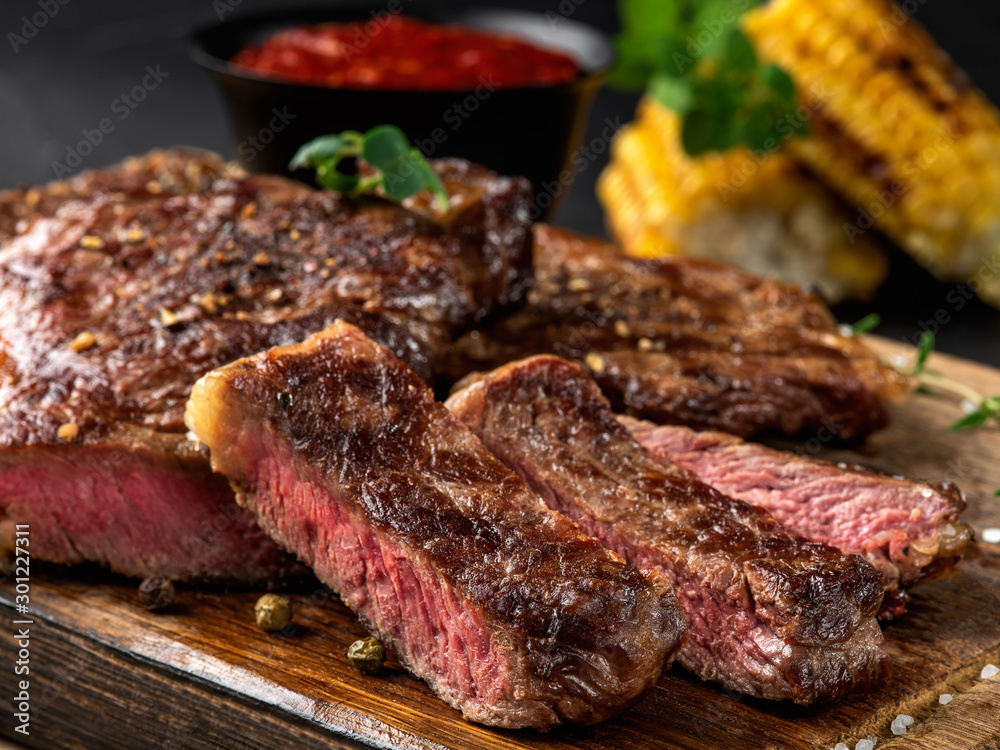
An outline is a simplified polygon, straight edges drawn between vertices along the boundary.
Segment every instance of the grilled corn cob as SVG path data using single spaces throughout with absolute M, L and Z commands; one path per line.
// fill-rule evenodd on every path
M 691 159 L 684 153 L 679 136 L 679 116 L 647 97 L 640 103 L 636 121 L 621 131 L 614 142 L 611 163 L 599 179 L 598 194 L 606 209 L 611 231 L 630 254 L 653 257 L 665 254 L 690 254 L 732 262 L 760 274 L 777 274 L 788 281 L 817 284 L 829 300 L 868 296 L 883 278 L 887 264 L 873 238 L 861 237 L 851 243 L 841 227 L 851 217 L 832 194 L 799 166 L 786 151 L 755 154 L 744 147 Z
M 782 66 L 795 80 L 801 98 L 819 103 L 811 108 L 810 137 L 789 141 L 789 151 L 857 208 L 853 220 L 844 227 L 845 234 L 856 241 L 872 226 L 882 230 L 941 279 L 966 282 L 986 300 L 1000 307 L 1000 119 L 996 110 L 915 21 L 889 0 L 774 0 L 745 14 L 742 24 L 761 58 Z

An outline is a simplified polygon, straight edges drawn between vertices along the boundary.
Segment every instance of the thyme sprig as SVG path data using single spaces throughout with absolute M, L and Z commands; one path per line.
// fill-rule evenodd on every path
M 941 389 L 956 394 L 973 405 L 973 410 L 953 423 L 950 429 L 956 431 L 972 428 L 982 427 L 992 420 L 1000 424 L 1000 396 L 984 396 L 971 387 L 947 377 L 936 371 L 928 369 L 927 365 L 929 357 L 935 346 L 935 335 L 926 331 L 921 335 L 913 365 L 905 372 L 916 377 L 922 386 Z
M 924 395 L 934 395 L 932 387 L 944 390 L 960 396 L 965 402 L 973 405 L 973 409 L 952 424 L 950 429 L 954 431 L 982 427 L 992 420 L 1000 424 L 1000 396 L 984 396 L 971 387 L 947 377 L 927 367 L 930 355 L 935 350 L 935 334 L 925 330 L 921 335 L 913 362 L 909 367 L 899 368 L 901 372 L 917 378 L 919 384 L 916 391 Z M 851 336 L 873 331 L 881 322 L 880 316 L 872 312 L 850 327 Z

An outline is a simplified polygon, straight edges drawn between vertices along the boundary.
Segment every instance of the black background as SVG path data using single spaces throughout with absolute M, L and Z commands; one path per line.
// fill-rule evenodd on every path
M 235 7 L 226 17 L 289 4 L 271 0 L 185 0 L 152 3 L 121 0 L 68 0 L 36 35 L 15 52 L 7 34 L 21 34 L 23 17 L 39 11 L 39 0 L 1 0 L 0 13 L 0 188 L 54 179 L 53 162 L 64 160 L 67 146 L 78 143 L 83 129 L 93 129 L 101 119 L 110 115 L 113 101 L 141 81 L 148 64 L 169 74 L 125 120 L 114 119 L 116 127 L 79 168 L 100 167 L 155 147 L 183 144 L 200 146 L 231 155 L 227 116 L 213 81 L 187 58 L 186 37 L 191 28 L 217 21 L 221 2 Z M 1000 312 L 977 302 L 957 312 L 947 298 L 954 285 L 938 284 L 899 251 L 892 251 L 893 275 L 873 302 L 842 305 L 835 310 L 841 320 L 854 321 L 873 309 L 881 312 L 884 321 L 880 333 L 897 339 L 913 339 L 941 310 L 948 319 L 938 331 L 938 348 L 1000 366 Z M 994 102 L 1000 102 L 1000 77 L 996 62 L 1000 39 L 1000 4 L 965 0 L 910 0 L 908 6 Z M 594 194 L 594 182 L 604 163 L 598 158 L 578 177 L 555 222 L 596 235 L 604 232 L 603 216 Z M 615 5 L 609 0 L 493 0 L 487 4 L 557 12 L 613 32 L 617 23 Z M 600 93 L 592 118 L 590 138 L 597 137 L 608 121 L 624 123 L 631 119 L 636 97 L 605 90 Z

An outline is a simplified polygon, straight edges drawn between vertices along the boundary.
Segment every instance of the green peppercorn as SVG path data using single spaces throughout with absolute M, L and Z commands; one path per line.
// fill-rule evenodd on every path
M 175 596 L 175 589 L 171 580 L 162 576 L 150 576 L 142 581 L 138 590 L 138 597 L 140 602 L 147 610 L 154 611 L 165 609 L 173 603 Z
M 286 597 L 270 593 L 262 595 L 255 604 L 254 611 L 256 623 L 261 629 L 271 632 L 280 630 L 290 623 L 292 616 L 292 610 L 290 602 Z
M 348 660 L 354 667 L 367 674 L 375 674 L 382 668 L 385 658 L 385 649 L 383 645 L 377 638 L 367 637 L 351 644 L 346 653 Z

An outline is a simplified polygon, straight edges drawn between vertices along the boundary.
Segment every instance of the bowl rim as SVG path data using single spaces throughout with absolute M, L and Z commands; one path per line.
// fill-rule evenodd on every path
M 287 18 L 292 26 L 296 16 L 320 16 L 357 9 L 361 13 L 371 11 L 370 3 L 356 1 L 335 5 L 304 5 L 258 10 L 197 27 L 188 33 L 187 40 L 189 55 L 197 64 L 217 74 L 239 79 L 272 85 L 316 91 L 343 91 L 355 94 L 397 94 L 458 95 L 475 93 L 476 89 L 462 88 L 443 88 L 421 89 L 332 86 L 260 75 L 249 70 L 232 65 L 231 61 L 215 54 L 209 50 L 210 37 L 233 27 L 251 27 Z M 597 38 L 606 46 L 608 53 L 607 61 L 591 70 L 586 70 L 577 58 L 579 74 L 570 81 L 532 85 L 504 86 L 500 90 L 504 92 L 534 92 L 588 88 L 603 84 L 616 57 L 611 35 L 591 25 L 572 19 L 565 19 L 565 23 Z M 534 16 L 545 19 L 545 14 L 534 11 L 508 8 L 476 3 L 469 6 L 462 11 L 480 11 Z M 522 36 L 526 41 L 538 44 L 537 40 Z M 503 32 L 516 35 L 516 31 Z

